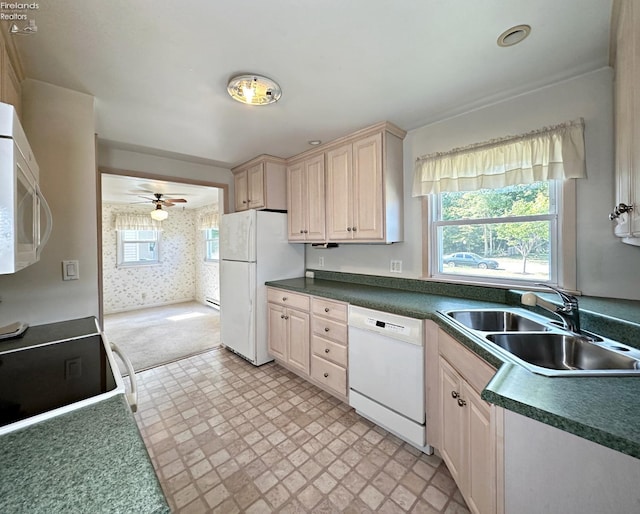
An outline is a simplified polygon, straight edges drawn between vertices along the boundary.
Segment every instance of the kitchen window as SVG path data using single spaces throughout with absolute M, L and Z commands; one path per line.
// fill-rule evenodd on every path
M 205 255 L 204 259 L 208 262 L 215 262 L 219 261 L 219 228 L 209 228 L 204 230 L 205 251 Z
M 155 230 L 117 230 L 117 267 L 134 266 L 160 264 L 160 251 L 161 231 Z
M 559 181 L 543 181 L 502 188 L 460 192 L 444 192 L 434 196 L 431 228 L 432 246 L 432 276 L 442 278 L 465 278 L 473 280 L 489 280 L 493 282 L 510 282 L 557 283 L 558 247 L 558 190 L 560 186 Z
M 423 196 L 425 277 L 451 281 L 490 284 L 507 287 L 548 283 L 572 290 L 576 289 L 576 216 L 575 179 L 587 177 L 584 153 L 584 121 L 580 119 L 516 136 L 510 136 L 444 152 L 434 153 L 417 158 L 414 177 L 413 196 Z

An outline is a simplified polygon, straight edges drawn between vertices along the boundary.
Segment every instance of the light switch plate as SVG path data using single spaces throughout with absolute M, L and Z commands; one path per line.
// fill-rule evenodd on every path
M 73 280 L 79 280 L 79 260 L 67 260 L 62 262 L 62 275 L 64 281 Z

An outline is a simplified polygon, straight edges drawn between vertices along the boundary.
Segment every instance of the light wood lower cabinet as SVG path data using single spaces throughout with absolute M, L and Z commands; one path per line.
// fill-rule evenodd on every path
M 273 357 L 299 372 L 303 375 L 308 376 L 310 367 L 309 354 L 310 325 L 309 302 L 309 296 L 297 293 L 269 288 L 267 293 L 268 303 L 268 348 Z
M 311 368 L 311 377 L 325 389 L 346 402 L 347 398 L 348 341 L 348 331 L 347 327 L 348 307 L 346 303 L 334 301 L 316 297 L 312 297 L 311 306 L 312 315 Z
M 340 399 L 347 402 L 348 337 L 347 324 L 348 304 L 274 288 L 267 288 L 268 314 L 268 346 L 270 354 L 282 365 Z
M 443 331 L 439 331 L 438 340 L 439 368 L 438 384 L 439 390 L 439 449 L 445 462 L 472 512 L 478 514 L 490 514 L 498 512 L 500 503 L 498 481 L 498 436 L 499 426 L 497 408 L 481 399 L 480 392 L 496 373 L 494 369 Z

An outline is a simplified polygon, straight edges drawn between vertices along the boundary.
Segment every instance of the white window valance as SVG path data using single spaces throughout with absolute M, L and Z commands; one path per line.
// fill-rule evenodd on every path
M 201 215 L 198 220 L 198 227 L 200 230 L 215 229 L 219 229 L 219 216 L 217 212 L 210 212 Z
M 476 144 L 442 153 L 435 153 L 420 157 L 416 161 L 413 188 L 413 196 L 423 196 L 433 193 L 477 190 L 482 189 L 496 189 L 507 186 L 555 179 L 559 180 L 581 178 L 586 178 L 584 142 L 584 120 L 580 119 L 517 136 L 511 136 Z
M 162 226 L 160 221 L 153 220 L 150 215 L 132 214 L 117 214 L 115 217 L 115 230 L 151 230 L 162 231 Z

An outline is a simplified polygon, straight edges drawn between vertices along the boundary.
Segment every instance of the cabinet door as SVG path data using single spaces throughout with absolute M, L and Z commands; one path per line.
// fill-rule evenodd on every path
M 352 212 L 352 174 L 353 156 L 352 144 L 341 147 L 327 152 L 327 234 L 328 240 L 352 240 L 352 229 L 353 225 Z
M 249 208 L 254 209 L 265 208 L 264 177 L 264 163 L 259 163 L 247 170 L 248 192 L 248 202 Z
M 247 170 L 234 174 L 234 185 L 235 207 L 235 211 L 240 211 L 248 209 Z
M 353 239 L 373 240 L 384 239 L 383 193 L 382 172 L 382 134 L 377 134 L 353 143 L 353 227 Z
M 440 357 L 440 400 L 441 422 L 441 453 L 453 478 L 460 488 L 464 488 L 463 476 L 465 463 L 464 454 L 466 447 L 464 424 L 464 415 L 465 409 L 459 405 L 458 401 L 461 397 L 462 391 L 462 380 L 460 376 L 446 360 Z
M 299 163 L 287 168 L 287 190 L 288 218 L 288 239 L 291 241 L 305 241 L 305 231 L 306 227 L 305 222 L 307 206 L 305 200 L 307 194 L 304 176 L 304 163 Z
M 306 161 L 305 162 L 306 194 L 306 216 L 305 235 L 307 241 L 324 241 L 326 237 L 325 210 L 325 178 L 324 153 Z
M 282 360 L 286 360 L 286 348 L 287 344 L 286 340 L 287 336 L 287 322 L 285 318 L 285 308 L 276 304 L 268 303 L 268 345 L 269 353 Z
M 465 408 L 467 419 L 468 441 L 468 455 L 466 485 L 466 499 L 472 513 L 496 513 L 496 454 L 494 428 L 492 420 L 492 407 L 481 399 L 479 394 L 465 382 L 463 382 L 461 394 L 466 403 Z
M 286 313 L 288 326 L 288 355 L 287 362 L 294 367 L 309 375 L 309 313 L 288 309 Z

